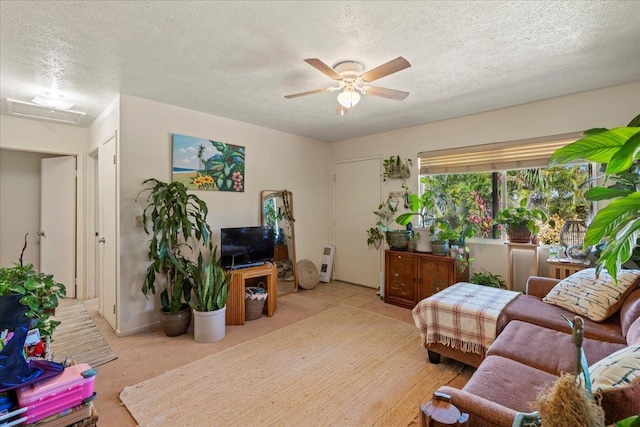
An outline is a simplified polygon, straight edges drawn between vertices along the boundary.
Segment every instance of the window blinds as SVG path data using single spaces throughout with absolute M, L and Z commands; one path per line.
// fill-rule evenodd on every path
M 418 153 L 420 174 L 444 174 L 478 172 L 488 172 L 514 169 L 544 167 L 548 166 L 551 155 L 558 149 L 567 145 L 582 137 L 582 132 L 576 132 L 551 136 L 457 148 L 422 152 Z

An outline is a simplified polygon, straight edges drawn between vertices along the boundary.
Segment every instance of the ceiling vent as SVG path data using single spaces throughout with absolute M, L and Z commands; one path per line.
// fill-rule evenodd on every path
M 87 114 L 84 112 L 69 110 L 59 110 L 43 106 L 33 103 L 15 100 L 7 98 L 8 113 L 18 116 L 53 121 L 70 124 L 79 124 Z

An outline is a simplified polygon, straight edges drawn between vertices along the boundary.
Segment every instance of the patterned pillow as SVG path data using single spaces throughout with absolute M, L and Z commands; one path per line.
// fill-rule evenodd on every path
M 618 286 L 614 283 L 613 278 L 604 269 L 596 279 L 594 268 L 589 268 L 577 272 L 559 282 L 542 300 L 597 322 L 604 321 L 618 310 L 624 301 L 625 297 L 638 287 L 640 279 L 640 270 L 622 270 L 618 276 Z
M 592 393 L 602 392 L 629 386 L 632 382 L 640 377 L 640 344 L 636 344 L 619 350 L 595 363 L 588 368 L 592 383 Z

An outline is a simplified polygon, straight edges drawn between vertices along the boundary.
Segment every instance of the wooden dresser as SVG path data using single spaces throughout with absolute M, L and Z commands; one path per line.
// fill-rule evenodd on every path
M 457 260 L 447 256 L 440 256 L 429 253 L 410 252 L 385 250 L 385 289 L 384 302 L 408 308 L 412 308 L 421 300 L 457 282 L 468 281 L 469 277 L 468 268 L 463 272 L 459 272 Z

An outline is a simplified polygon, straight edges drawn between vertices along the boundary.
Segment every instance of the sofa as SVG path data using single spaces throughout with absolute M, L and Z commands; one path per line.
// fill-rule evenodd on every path
M 563 372 L 574 373 L 574 347 L 569 324 L 562 316 L 572 319 L 579 314 L 544 301 L 561 281 L 534 276 L 528 279 L 525 294 L 517 297 L 503 310 L 499 323 L 499 333 L 484 357 L 480 357 L 477 369 L 462 390 L 446 386 L 442 387 L 437 391 L 451 396 L 451 403 L 464 413 L 469 413 L 470 426 L 512 426 L 517 413 L 526 413 L 534 411 L 534 403 L 539 392 L 554 383 Z M 631 356 L 640 361 L 640 273 L 637 278 L 610 309 L 615 312 L 604 321 L 595 321 L 584 318 L 584 334 L 583 347 L 590 372 L 595 369 L 591 376 L 598 376 L 601 370 L 622 365 L 616 360 L 610 363 L 609 359 Z M 594 390 L 600 397 L 608 424 L 640 413 L 640 371 L 636 370 L 627 382 L 613 387 L 601 387 L 594 382 Z M 462 361 L 470 356 L 449 348 L 446 355 Z M 610 374 L 602 373 L 602 381 L 609 381 Z

